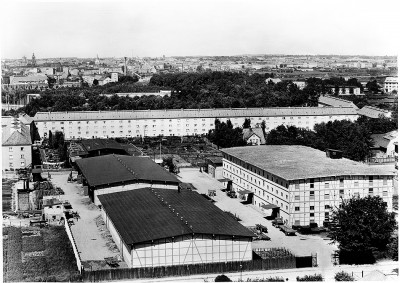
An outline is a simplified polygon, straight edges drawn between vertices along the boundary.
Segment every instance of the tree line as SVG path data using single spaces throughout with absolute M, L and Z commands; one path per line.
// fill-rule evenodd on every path
M 397 121 L 383 116 L 377 119 L 365 117 L 360 117 L 354 122 L 347 120 L 337 120 L 326 123 L 322 123 L 314 125 L 314 130 L 310 130 L 293 126 L 289 126 L 281 125 L 266 134 L 266 144 L 271 145 L 301 145 L 310 147 L 324 151 L 327 149 L 341 150 L 346 158 L 356 161 L 364 161 L 370 155 L 373 144 L 371 134 L 386 133 L 397 129 Z M 207 136 L 210 141 L 222 148 L 241 146 L 247 145 L 243 138 L 243 133 L 242 128 L 250 128 L 250 120 L 246 118 L 242 127 L 234 128 L 230 120 L 225 123 L 215 119 L 215 129 L 210 131 Z M 260 127 L 265 131 L 265 120 Z
M 107 84 L 103 86 L 64 88 L 47 90 L 41 93 L 41 98 L 32 100 L 29 104 L 17 111 L 34 116 L 37 111 L 87 111 L 112 110 L 176 109 L 185 108 L 195 109 L 200 108 L 234 108 L 257 107 L 276 107 L 317 106 L 320 93 L 332 93 L 331 84 L 342 83 L 342 79 L 335 80 L 333 79 L 325 80 L 317 78 L 308 78 L 305 89 L 300 89 L 291 81 L 282 81 L 275 84 L 271 82 L 267 84 L 266 79 L 275 76 L 271 73 L 266 73 L 262 75 L 257 73 L 252 75 L 242 72 L 203 72 L 196 73 L 158 74 L 153 76 L 148 85 L 125 78 L 121 78 L 120 82 Z M 116 96 L 110 97 L 99 96 L 105 94 L 135 92 L 156 92 L 167 89 L 172 91 L 171 96 L 146 96 L 129 98 Z M 353 85 L 360 85 L 355 78 L 344 82 Z M 26 91 L 18 94 L 19 98 L 27 93 Z

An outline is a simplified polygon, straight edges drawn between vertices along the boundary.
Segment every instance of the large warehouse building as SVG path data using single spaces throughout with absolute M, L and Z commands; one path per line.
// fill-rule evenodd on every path
M 102 206 L 102 216 L 128 267 L 148 267 L 234 261 L 248 261 L 252 259 L 252 252 L 251 243 L 253 235 L 249 230 L 197 193 L 189 190 L 169 190 L 149 188 L 145 188 L 136 190 L 102 195 L 98 197 Z
M 330 209 L 339 205 L 342 199 L 348 199 L 354 196 L 364 197 L 368 195 L 380 195 L 391 210 L 392 206 L 393 180 L 395 173 L 391 166 L 375 165 L 371 166 L 342 158 L 338 159 L 330 159 L 325 152 L 304 146 L 268 145 L 257 147 L 242 147 L 223 149 L 223 176 L 231 180 L 234 190 L 268 213 L 282 217 L 287 225 L 308 225 L 314 222 L 322 227 L 324 221 L 328 220 L 330 215 Z
M 337 120 L 355 120 L 359 117 L 356 109 L 349 107 L 278 107 L 275 108 L 216 109 L 185 109 L 153 110 L 121 111 L 96 111 L 64 112 L 38 112 L 33 119 L 37 127 L 40 137 L 44 137 L 50 131 L 62 131 L 67 140 L 76 139 L 126 137 L 162 136 L 181 136 L 206 134 L 215 127 L 214 123 L 216 118 L 225 121 L 230 119 L 234 127 L 241 127 L 246 117 L 251 119 L 251 127 L 255 127 L 265 121 L 267 132 L 281 125 L 291 125 L 312 130 L 315 124 Z
M 113 154 L 102 156 L 76 160 L 78 173 L 82 178 L 83 185 L 88 187 L 88 193 L 91 199 L 96 205 L 100 205 L 98 198 L 99 195 L 116 192 L 132 190 L 145 187 L 161 188 L 166 189 L 177 189 L 180 181 L 174 176 L 149 158 L 145 157 L 137 157 L 122 155 L 116 155 Z

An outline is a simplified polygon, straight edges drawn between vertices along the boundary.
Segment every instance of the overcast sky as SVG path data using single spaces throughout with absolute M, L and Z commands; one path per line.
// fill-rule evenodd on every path
M 12 58 L 31 57 L 33 51 L 37 58 L 60 57 L 104 57 L 141 56 L 228 55 L 251 54 L 288 54 L 397 55 L 400 49 L 399 0 L 329 0 L 199 0 L 85 1 L 21 1 L 1 0 L 1 58 Z

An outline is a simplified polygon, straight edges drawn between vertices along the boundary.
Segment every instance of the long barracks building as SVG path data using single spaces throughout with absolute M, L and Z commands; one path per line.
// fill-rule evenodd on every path
M 377 195 L 382 197 L 387 204 L 389 212 L 392 208 L 393 180 L 396 173 L 385 165 L 368 165 L 346 159 L 330 159 L 325 152 L 308 147 L 291 145 L 268 145 L 257 147 L 240 147 L 223 149 L 223 177 L 232 180 L 232 188 L 242 196 L 267 213 L 273 215 L 282 217 L 286 225 L 308 225 L 314 222 L 322 227 L 324 221 L 329 220 L 331 209 L 339 205 L 342 199 L 348 199 L 354 196 L 365 197 L 369 195 L 373 196 Z
M 214 123 L 216 118 L 226 122 L 229 118 L 235 128 L 243 125 L 245 118 L 250 118 L 252 128 L 265 121 L 267 132 L 283 124 L 309 129 L 313 129 L 315 124 L 337 120 L 348 120 L 355 121 L 358 117 L 357 111 L 351 107 L 287 107 L 283 108 L 255 108 L 233 109 L 180 109 L 158 110 L 112 111 L 58 112 L 38 112 L 33 118 L 41 137 L 49 132 L 62 131 L 66 140 L 77 139 L 122 137 L 167 136 L 181 136 L 206 134 L 215 127 Z

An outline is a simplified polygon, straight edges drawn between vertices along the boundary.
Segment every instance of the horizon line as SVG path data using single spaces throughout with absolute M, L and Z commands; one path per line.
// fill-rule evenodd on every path
M 356 54 L 302 54 L 268 53 L 263 54 L 261 53 L 246 53 L 248 54 L 224 55 L 175 55 L 165 56 L 165 58 L 189 57 L 234 57 L 257 56 L 306 56 L 317 57 L 326 56 L 357 57 L 398 57 L 398 55 L 378 55 Z M 116 58 L 120 59 L 125 57 L 130 58 L 164 58 L 164 54 L 159 56 L 123 56 L 119 57 L 115 56 L 104 56 L 106 57 L 99 56 L 100 59 Z M 60 59 L 75 58 L 80 59 L 97 58 L 97 55 L 93 57 L 80 57 L 76 56 L 58 57 L 60 56 L 52 57 L 38 57 L 37 58 L 35 54 L 35 59 Z M 22 60 L 25 55 L 19 58 L 1 58 L 1 60 Z M 32 60 L 28 57 L 26 57 L 27 60 Z

